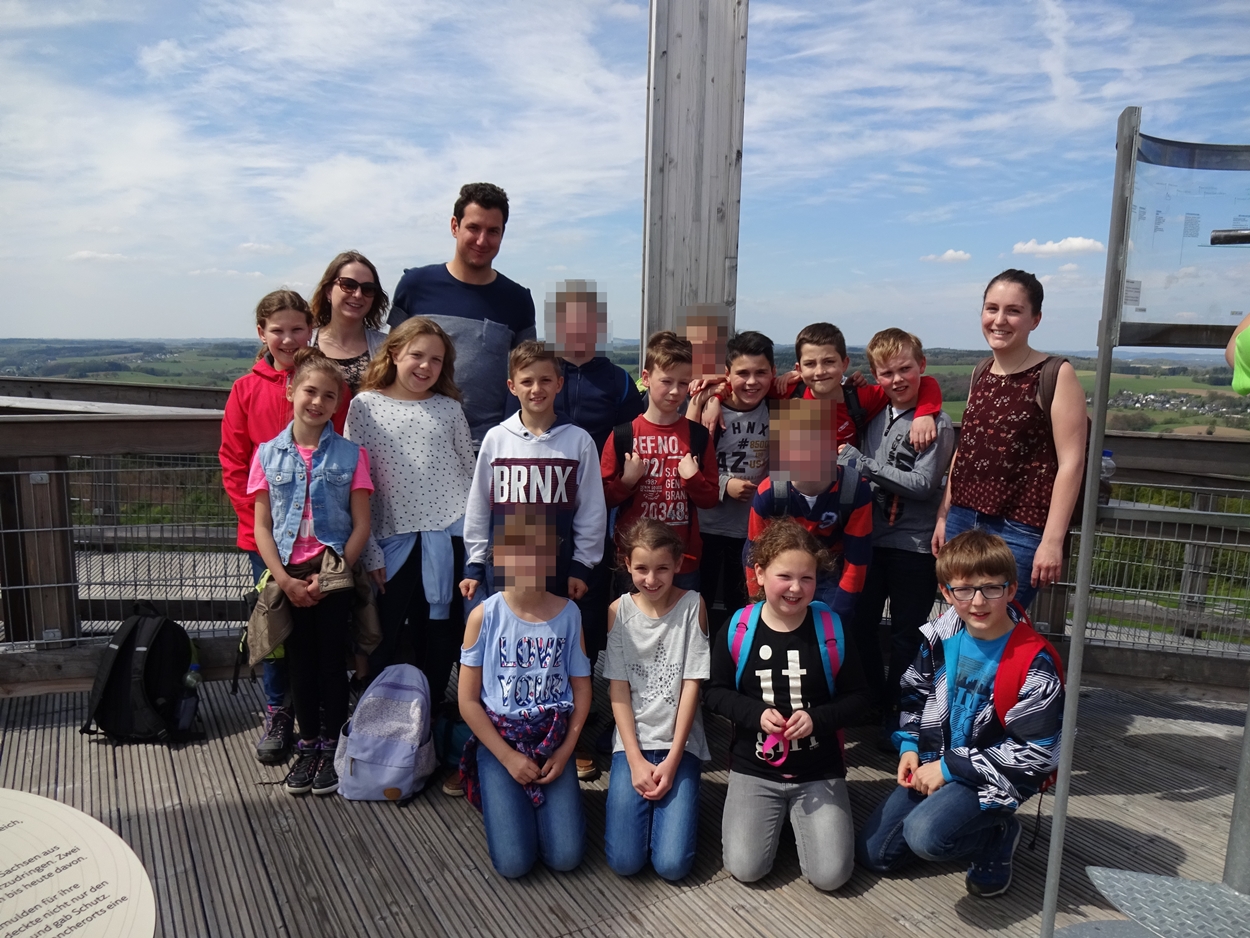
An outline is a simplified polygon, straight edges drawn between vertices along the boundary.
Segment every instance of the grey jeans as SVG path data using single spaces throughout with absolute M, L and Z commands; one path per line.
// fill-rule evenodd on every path
M 739 881 L 752 882 L 761 878 L 771 870 L 776 854 L 780 832 L 787 811 L 796 836 L 798 854 L 803 875 L 815 888 L 827 891 L 837 889 L 849 879 L 853 868 L 854 831 L 846 781 L 842 778 L 796 783 L 770 780 L 730 771 L 722 825 L 723 859 L 725 868 Z

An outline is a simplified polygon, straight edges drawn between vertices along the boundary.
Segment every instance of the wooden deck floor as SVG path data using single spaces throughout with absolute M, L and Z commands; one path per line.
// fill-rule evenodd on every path
M 726 778 L 723 755 L 704 772 L 699 862 L 688 880 L 673 886 L 648 873 L 622 880 L 606 867 L 602 846 L 606 779 L 584 786 L 589 848 L 582 868 L 564 875 L 539 869 L 521 881 L 504 881 L 491 869 L 479 816 L 462 800 L 445 798 L 435 786 L 408 805 L 349 803 L 338 797 L 293 799 L 281 790 L 282 769 L 257 765 L 253 755 L 260 703 L 257 686 L 245 683 L 234 699 L 225 684 L 207 685 L 203 710 L 210 738 L 177 749 L 145 745 L 118 747 L 78 735 L 85 693 L 0 700 L 0 784 L 62 800 L 107 823 L 135 849 L 154 881 L 161 936 L 517 936 L 755 936 L 843 938 L 1038 934 L 1051 800 L 1047 797 L 1036 851 L 1026 849 L 1036 804 L 1030 801 L 1014 886 L 1005 898 L 981 902 L 965 894 L 962 868 L 952 865 L 920 869 L 907 877 L 883 878 L 860 871 L 837 894 L 820 894 L 801 880 L 792 838 L 767 879 L 750 887 L 735 882 L 721 869 L 719 833 Z M 1211 880 L 1220 879 L 1245 709 L 1240 703 L 1119 688 L 1084 691 L 1060 923 L 1120 917 L 1091 887 L 1082 870 L 1092 864 Z M 858 824 L 892 785 L 893 759 L 877 752 L 866 733 L 850 733 L 851 799 Z M 724 727 L 711 726 L 713 752 L 724 753 Z

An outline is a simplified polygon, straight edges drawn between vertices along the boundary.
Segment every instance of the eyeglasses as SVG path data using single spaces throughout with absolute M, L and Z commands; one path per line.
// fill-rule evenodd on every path
M 343 292 L 350 295 L 359 290 L 364 298 L 370 298 L 374 297 L 378 289 L 378 285 L 373 282 L 359 282 L 353 279 L 345 277 L 337 277 L 333 282 L 338 285 Z
M 1004 596 L 1010 585 L 1008 582 L 999 584 L 991 584 L 980 586 L 961 586 L 955 587 L 948 584 L 945 586 L 955 599 L 961 602 L 967 602 L 972 600 L 977 592 L 980 592 L 985 599 L 990 601 L 999 599 Z

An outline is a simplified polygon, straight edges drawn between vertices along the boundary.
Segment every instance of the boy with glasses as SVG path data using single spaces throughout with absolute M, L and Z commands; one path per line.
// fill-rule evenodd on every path
M 1006 893 L 1012 880 L 1012 860 L 1022 832 L 1014 813 L 1026 799 L 1048 787 L 1059 758 L 1059 733 L 1064 701 L 1063 676 L 1059 658 L 1052 645 L 1034 631 L 1025 612 L 1012 601 L 1017 589 L 1016 559 L 1001 537 L 973 529 L 947 542 L 936 557 L 940 590 L 952 608 L 922 628 L 920 652 L 902 679 L 901 729 L 893 735 L 900 754 L 896 778 L 898 787 L 874 810 L 856 839 L 857 862 L 876 872 L 893 872 L 916 858 L 939 862 L 969 860 L 965 887 L 973 896 L 988 898 Z

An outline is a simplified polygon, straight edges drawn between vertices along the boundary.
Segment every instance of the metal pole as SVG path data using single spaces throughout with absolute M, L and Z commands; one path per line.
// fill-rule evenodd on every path
M 1140 118 L 1140 107 L 1128 107 L 1120 114 L 1117 136 L 1117 154 L 1110 222 L 1102 315 L 1099 332 L 1099 353 L 1085 481 L 1086 496 L 1082 515 L 1072 630 L 1066 673 L 1066 693 L 1061 735 L 1060 761 L 1053 808 L 1047 873 L 1040 938 L 1053 938 L 1056 917 L 1078 710 L 1086 622 L 1088 615 L 1098 504 L 1097 497 L 1107 410 L 1112 353 L 1118 339 L 1128 227 Z
M 1244 895 L 1250 895 L 1250 707 L 1248 707 L 1246 728 L 1244 734 L 1237 786 L 1235 792 L 1223 880 L 1228 887 Z

